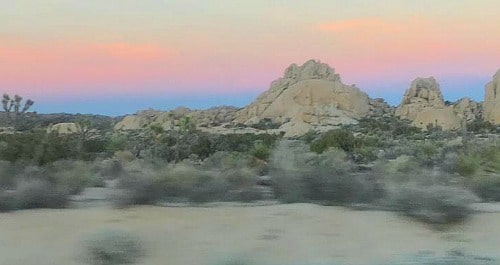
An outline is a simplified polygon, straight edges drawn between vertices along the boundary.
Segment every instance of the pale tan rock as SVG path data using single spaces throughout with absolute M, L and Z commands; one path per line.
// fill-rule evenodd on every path
M 356 119 L 364 117 L 369 113 L 369 99 L 367 95 L 354 86 L 345 85 L 341 82 L 339 74 L 335 74 L 335 70 L 326 64 L 311 60 L 300 67 L 294 64 L 286 69 L 283 77 L 273 82 L 270 88 L 249 105 L 243 109 L 237 112 L 235 122 L 250 125 L 255 124 L 264 119 L 268 119 L 283 126 L 279 129 L 286 131 L 285 136 L 295 136 L 303 134 L 318 126 L 336 126 L 334 125 L 356 123 Z
M 76 123 L 59 123 L 48 127 L 47 132 L 56 132 L 59 134 L 73 134 L 78 132 L 78 127 Z
M 438 82 L 432 77 L 427 78 L 416 78 L 411 84 L 409 89 L 407 89 L 400 105 L 396 108 L 395 115 L 403 119 L 411 120 L 414 126 L 425 129 L 430 125 L 435 126 L 439 126 L 445 130 L 459 129 L 462 125 L 462 120 L 456 112 L 453 105 L 447 106 L 444 101 Z
M 124 117 L 122 121 L 118 122 L 115 126 L 115 130 L 138 130 L 147 128 L 154 124 L 160 125 L 166 129 L 174 129 L 177 125 L 179 120 L 183 117 L 190 117 L 197 127 L 213 127 L 232 122 L 234 118 L 235 114 L 238 109 L 233 107 L 216 107 L 205 110 L 192 110 L 184 107 L 180 107 L 170 111 L 165 111 L 147 110 L 138 112 L 137 114 Z
M 461 128 L 462 125 L 460 117 L 455 113 L 453 106 L 448 106 L 443 108 L 425 108 L 416 114 L 413 123 L 415 126 L 423 129 L 427 129 L 427 126 L 430 124 L 441 127 L 444 130 L 453 130 Z
M 471 122 L 480 118 L 481 114 L 481 108 L 480 104 L 474 101 L 469 98 L 466 97 L 461 99 L 453 104 L 455 113 L 462 119 L 464 119 L 467 123 Z
M 491 122 L 494 124 L 500 124 L 500 68 L 493 77 L 493 80 L 486 85 L 485 90 L 484 111 L 483 116 L 484 114 L 484 120 Z

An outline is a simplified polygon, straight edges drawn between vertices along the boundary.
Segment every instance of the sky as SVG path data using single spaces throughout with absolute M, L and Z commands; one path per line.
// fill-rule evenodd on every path
M 46 0 L 0 0 L 0 92 L 20 95 L 35 100 L 34 110 L 42 113 L 57 112 L 121 115 L 148 108 L 171 109 L 181 105 L 193 108 L 205 108 L 218 105 L 244 106 L 267 89 L 272 81 L 282 76 L 285 68 L 293 63 L 301 64 L 310 59 L 317 59 L 332 66 L 346 84 L 354 84 L 371 97 L 384 97 L 391 105 L 397 105 L 412 79 L 433 76 L 438 80 L 446 100 L 455 100 L 465 96 L 481 101 L 484 96 L 484 86 L 500 67 L 500 1 L 496 0 L 280 0 Z

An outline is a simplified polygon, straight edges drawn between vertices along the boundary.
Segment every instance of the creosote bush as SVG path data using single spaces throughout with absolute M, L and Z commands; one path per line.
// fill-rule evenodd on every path
M 49 182 L 42 180 L 36 179 L 34 180 L 26 180 L 20 181 L 17 185 L 16 190 L 14 194 L 15 202 L 15 207 L 19 209 L 46 208 L 63 208 L 67 205 L 68 201 L 68 196 L 67 191 L 61 189 L 55 186 Z
M 16 198 L 14 193 L 9 191 L 4 191 L 0 190 L 0 212 L 6 212 L 14 210 L 16 210 L 17 206 L 16 205 Z
M 255 158 L 251 156 L 238 153 L 217 152 L 202 163 L 194 163 L 187 160 L 176 164 L 150 163 L 138 160 L 127 164 L 124 168 L 124 173 L 119 179 L 119 186 L 125 192 L 117 198 L 118 205 L 146 204 L 154 204 L 160 201 L 179 200 L 186 200 L 197 203 L 202 203 L 214 201 L 243 201 L 247 202 L 261 199 L 263 194 L 256 188 L 257 180 L 260 168 L 250 168 L 249 165 L 253 165 Z
M 500 174 L 496 173 L 497 174 L 488 174 L 481 176 L 476 177 L 472 180 L 472 184 L 473 190 L 479 197 L 486 201 L 500 201 Z
M 477 197 L 471 192 L 459 187 L 439 185 L 435 184 L 430 186 L 413 183 L 407 183 L 395 186 L 389 189 L 388 204 L 395 210 L 403 214 L 431 224 L 444 224 L 460 222 L 464 220 L 472 214 L 469 205 L 477 201 Z
M 302 202 L 313 201 L 330 204 L 343 204 L 350 203 L 369 202 L 381 196 L 380 191 L 375 181 L 366 174 L 357 174 L 354 164 L 347 159 L 346 155 L 342 150 L 332 149 L 321 154 L 307 152 L 304 145 L 298 142 L 286 141 L 277 146 L 273 154 L 271 160 L 271 175 L 273 179 L 273 186 L 277 197 L 284 202 Z
M 86 257 L 85 257 L 89 264 L 96 265 L 111 265 L 134 264 L 144 255 L 144 251 L 140 241 L 136 236 L 124 231 L 107 229 L 98 232 L 85 239 L 84 244 Z

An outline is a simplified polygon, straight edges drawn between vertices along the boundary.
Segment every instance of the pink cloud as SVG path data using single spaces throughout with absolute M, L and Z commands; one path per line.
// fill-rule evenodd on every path
M 330 32 L 355 31 L 361 31 L 390 32 L 394 32 L 402 30 L 402 26 L 382 19 L 374 18 L 361 18 L 359 19 L 355 19 L 338 21 L 326 23 L 322 23 L 316 26 L 318 30 Z

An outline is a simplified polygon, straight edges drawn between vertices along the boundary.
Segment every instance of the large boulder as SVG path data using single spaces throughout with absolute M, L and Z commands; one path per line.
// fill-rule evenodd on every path
M 354 85 L 346 85 L 342 83 L 339 75 L 335 73 L 335 70 L 326 64 L 314 60 L 310 60 L 301 66 L 293 64 L 286 69 L 283 77 L 273 82 L 268 90 L 260 95 L 254 102 L 237 112 L 235 122 L 247 125 L 253 125 L 265 120 L 281 125 L 280 130 L 284 131 L 286 136 L 297 136 L 305 133 L 312 129 L 355 123 L 357 119 L 367 116 L 370 110 L 369 96 Z
M 493 80 L 487 84 L 485 90 L 484 111 L 483 116 L 485 121 L 488 121 L 495 124 L 500 124 L 500 68 L 493 77 Z
M 47 130 L 48 133 L 55 132 L 59 134 L 74 134 L 78 132 L 78 127 L 76 123 L 57 123 L 59 124 L 55 124 L 48 127 Z
M 468 99 L 463 99 L 454 104 L 446 104 L 442 94 L 438 82 L 432 77 L 427 78 L 418 78 L 414 80 L 406 91 L 400 105 L 396 108 L 395 115 L 403 119 L 411 120 L 414 126 L 426 129 L 429 125 L 434 126 L 438 126 L 445 130 L 451 130 L 461 128 L 464 119 L 472 119 L 472 116 L 476 114 L 477 104 Z

